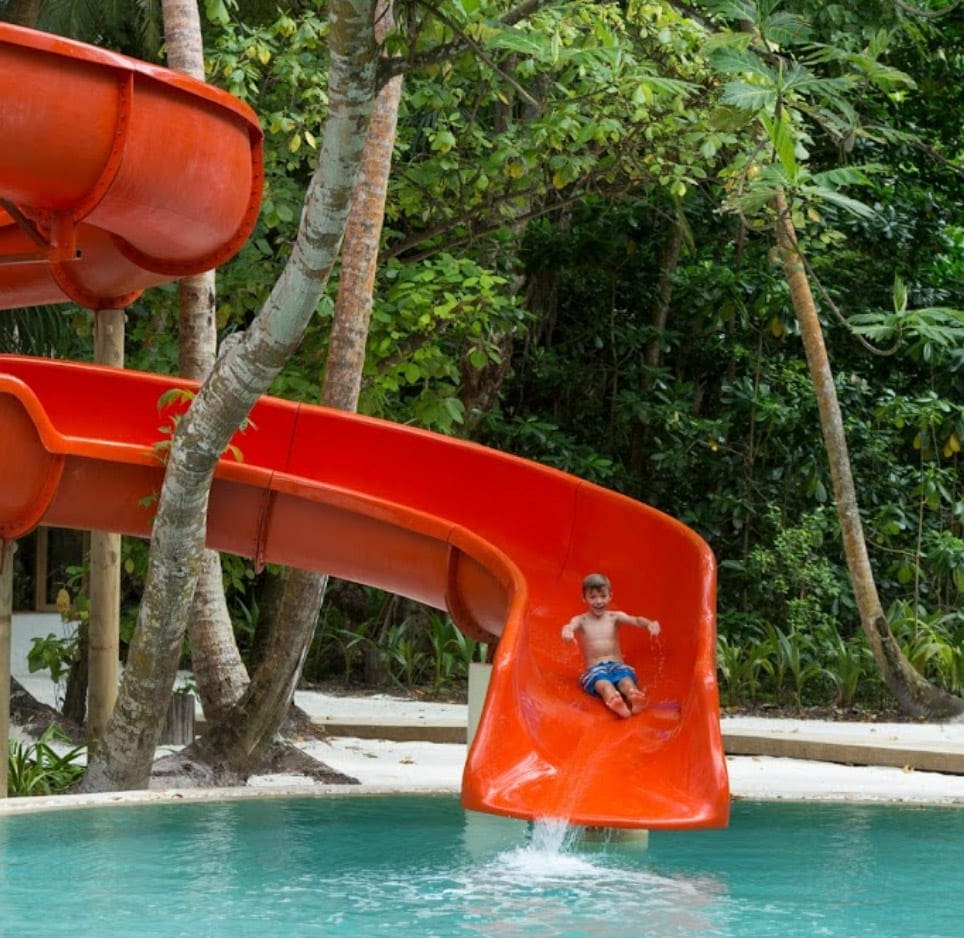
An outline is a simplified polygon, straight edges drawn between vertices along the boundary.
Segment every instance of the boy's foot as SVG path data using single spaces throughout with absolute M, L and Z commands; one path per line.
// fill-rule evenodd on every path
M 632 715 L 637 715 L 645 710 L 646 704 L 646 699 L 644 694 L 638 687 L 625 692 L 625 696 L 629 703 L 629 707 Z
M 623 718 L 629 718 L 631 714 L 630 710 L 627 706 L 621 694 L 618 693 L 603 701 L 607 707 L 619 716 Z

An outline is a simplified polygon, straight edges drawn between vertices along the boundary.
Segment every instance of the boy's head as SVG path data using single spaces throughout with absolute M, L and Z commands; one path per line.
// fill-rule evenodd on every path
M 611 584 L 609 579 L 605 575 L 598 573 L 592 573 L 584 577 L 582 585 L 582 591 L 584 597 L 594 590 L 603 590 L 608 593 L 611 592 Z

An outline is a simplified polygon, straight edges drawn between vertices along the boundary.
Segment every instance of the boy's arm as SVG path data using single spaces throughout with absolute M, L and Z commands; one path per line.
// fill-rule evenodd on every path
M 636 627 L 648 629 L 651 635 L 655 636 L 659 634 L 661 630 L 659 622 L 642 616 L 632 616 L 622 612 L 617 613 L 617 621 L 623 623 Z
M 581 616 L 576 616 L 568 622 L 562 627 L 561 635 L 564 640 L 569 641 L 573 641 L 575 637 L 575 632 L 581 625 Z

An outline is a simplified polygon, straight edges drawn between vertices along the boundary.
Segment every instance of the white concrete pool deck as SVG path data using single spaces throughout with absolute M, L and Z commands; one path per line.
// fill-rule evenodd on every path
M 886 803 L 964 807 L 964 723 L 946 724 L 892 723 L 845 723 L 724 716 L 722 723 L 732 795 L 736 799 Z M 360 786 L 326 786 L 296 775 L 253 777 L 245 788 L 136 792 L 119 794 L 0 800 L 0 814 L 60 807 L 167 800 L 217 800 L 227 798 L 276 797 L 337 792 L 372 793 L 458 792 L 466 753 L 465 742 L 436 742 L 431 739 L 463 736 L 468 714 L 466 705 L 433 703 L 383 695 L 348 697 L 298 691 L 296 701 L 316 722 L 329 728 L 329 740 L 304 742 L 301 748 L 334 769 L 358 779 Z M 952 767 L 955 771 L 932 771 L 916 767 L 935 759 Z

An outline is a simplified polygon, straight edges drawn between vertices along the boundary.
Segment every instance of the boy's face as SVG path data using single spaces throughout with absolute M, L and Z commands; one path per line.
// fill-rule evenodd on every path
M 604 586 L 591 587 L 584 592 L 584 598 L 588 606 L 590 611 L 593 615 L 600 616 L 606 611 L 607 606 L 611 600 L 611 592 L 609 588 Z

